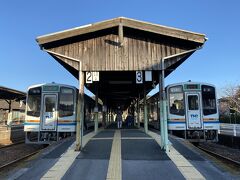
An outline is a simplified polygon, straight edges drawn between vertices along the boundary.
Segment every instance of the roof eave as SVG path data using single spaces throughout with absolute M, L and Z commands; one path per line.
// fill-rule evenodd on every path
M 154 33 L 167 36 L 186 40 L 196 42 L 202 44 L 206 41 L 207 37 L 203 34 L 187 31 L 175 28 L 164 26 L 159 25 L 127 18 L 123 17 L 118 17 L 120 18 L 115 18 L 113 19 L 82 26 L 79 27 L 53 33 L 42 36 L 37 37 L 37 41 L 40 46 L 44 44 L 69 38 L 101 30 L 119 26 L 119 24 L 122 24 L 122 26 L 140 30 Z

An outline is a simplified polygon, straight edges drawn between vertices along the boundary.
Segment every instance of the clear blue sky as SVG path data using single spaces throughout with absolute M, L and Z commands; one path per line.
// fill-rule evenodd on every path
M 223 87 L 229 84 L 240 84 L 240 61 L 239 57 L 240 47 L 240 1 L 214 0 L 203 0 L 199 1 L 189 0 L 174 0 L 170 1 L 156 0 L 102 0 L 81 0 L 43 0 L 39 1 L 27 0 L 6 0 L 1 2 L 0 11 L 0 85 L 24 91 L 32 84 L 47 82 L 53 82 L 69 84 L 77 86 L 77 80 L 51 57 L 40 49 L 35 40 L 37 36 L 71 28 L 112 18 L 123 16 L 136 19 L 206 34 L 209 39 L 205 44 L 203 49 L 199 50 L 186 61 L 166 79 L 166 84 L 185 81 L 190 79 L 193 81 L 202 81 L 212 83 L 216 85 L 220 94 Z

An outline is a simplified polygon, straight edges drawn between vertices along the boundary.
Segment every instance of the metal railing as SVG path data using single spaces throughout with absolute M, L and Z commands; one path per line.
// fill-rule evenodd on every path
M 240 137 L 240 124 L 234 124 L 224 123 L 220 123 L 220 129 L 219 134 L 234 136 Z

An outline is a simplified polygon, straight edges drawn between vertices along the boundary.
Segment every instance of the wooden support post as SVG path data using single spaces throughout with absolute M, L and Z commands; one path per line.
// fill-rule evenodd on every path
M 95 88 L 97 88 L 95 96 L 95 119 L 94 128 L 94 132 L 97 133 L 98 131 L 98 87 Z
M 146 134 L 148 131 L 148 116 L 147 111 L 146 96 L 146 88 L 144 85 L 144 129 Z
M 79 91 L 78 96 L 77 113 L 77 117 L 76 122 L 77 120 L 76 137 L 76 151 L 80 151 L 82 148 L 83 129 L 84 115 L 84 72 L 82 70 L 82 65 L 80 60 L 79 65 Z
M 119 39 L 120 46 L 123 46 L 123 37 L 124 39 L 123 30 L 123 26 L 121 22 L 119 25 L 118 31 Z
M 9 100 L 9 109 L 8 116 L 7 125 L 10 126 L 11 126 L 13 120 L 12 119 L 13 115 L 12 117 L 12 100 Z

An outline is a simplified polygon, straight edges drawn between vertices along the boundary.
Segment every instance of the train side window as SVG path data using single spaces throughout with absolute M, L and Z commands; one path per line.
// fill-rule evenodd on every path
M 27 104 L 27 115 L 36 117 L 40 117 L 41 101 L 41 87 L 35 87 L 37 88 L 33 88 L 29 89 L 28 93 Z
M 59 117 L 61 117 L 72 116 L 74 112 L 74 93 L 73 89 L 65 87 L 61 87 L 59 102 Z
M 184 100 L 182 89 L 182 87 L 180 86 L 176 86 L 169 89 L 169 105 L 170 113 L 173 114 L 183 116 L 185 115 Z
M 206 85 L 202 85 L 202 94 L 203 110 L 203 114 L 206 115 L 216 114 L 217 113 L 216 102 L 215 88 L 211 86 Z

